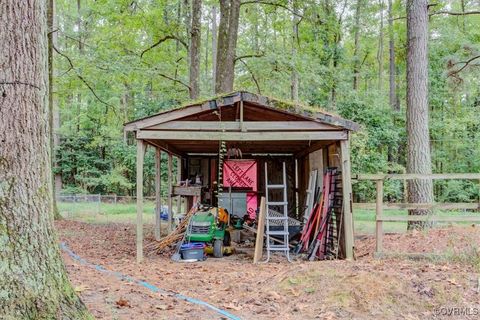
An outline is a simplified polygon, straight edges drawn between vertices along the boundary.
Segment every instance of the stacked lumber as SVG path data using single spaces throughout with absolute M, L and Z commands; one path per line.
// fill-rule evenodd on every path
M 157 241 L 155 240 L 147 245 L 146 246 L 147 255 L 160 254 L 171 248 L 175 244 L 182 240 L 183 238 L 191 218 L 197 210 L 197 206 L 195 204 L 189 211 L 179 224 L 171 233 Z

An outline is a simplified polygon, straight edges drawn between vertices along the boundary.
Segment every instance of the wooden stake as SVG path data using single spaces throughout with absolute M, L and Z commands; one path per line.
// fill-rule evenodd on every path
M 259 214 L 258 217 L 257 226 L 258 224 L 257 230 L 255 247 L 254 258 L 253 263 L 258 263 L 261 258 L 262 258 L 263 252 L 264 233 L 265 219 L 266 210 L 265 201 L 265 197 L 261 197 Z
M 383 250 L 383 221 L 381 220 L 383 213 L 383 180 L 377 180 L 376 183 L 376 253 L 378 254 L 382 252 Z

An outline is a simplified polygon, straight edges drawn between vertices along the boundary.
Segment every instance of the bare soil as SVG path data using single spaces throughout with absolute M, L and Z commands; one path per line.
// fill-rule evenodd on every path
M 94 316 L 99 319 L 225 319 L 221 314 L 203 307 L 177 298 L 172 294 L 177 293 L 204 301 L 244 319 L 424 319 L 432 318 L 463 319 L 478 319 L 474 309 L 467 310 L 472 315 L 453 316 L 437 315 L 435 310 L 441 307 L 480 308 L 479 277 L 479 264 L 480 227 L 454 227 L 402 234 L 387 235 L 385 239 L 386 250 L 397 252 L 434 252 L 446 254 L 443 259 L 424 261 L 414 261 L 397 258 L 373 260 L 374 238 L 365 236 L 356 240 L 356 261 L 328 261 L 306 262 L 301 260 L 288 263 L 281 257 L 276 257 L 272 263 L 253 265 L 251 256 L 247 254 L 237 254 L 220 259 L 210 258 L 203 262 L 187 263 L 176 263 L 171 261 L 169 256 L 148 256 L 142 264 L 135 264 L 135 234 L 133 225 L 121 224 L 98 225 L 69 221 L 60 221 L 56 223 L 60 239 L 77 254 L 90 262 L 154 285 L 167 291 L 162 293 L 155 293 L 141 286 L 98 271 L 73 259 L 67 253 L 63 255 L 71 281 Z M 148 236 L 152 230 L 145 230 Z

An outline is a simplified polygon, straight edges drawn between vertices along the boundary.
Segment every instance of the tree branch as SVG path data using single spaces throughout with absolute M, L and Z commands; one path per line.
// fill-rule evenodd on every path
M 179 42 L 188 50 L 188 46 L 183 40 L 176 36 L 172 35 L 167 35 L 160 39 L 148 48 L 142 51 L 140 55 L 141 59 L 145 53 L 161 44 L 162 43 L 168 40 L 176 40 Z
M 245 55 L 244 55 L 236 57 L 235 56 L 234 62 L 237 62 L 235 61 L 243 59 L 247 58 L 262 57 L 266 54 L 263 52 L 258 53 Z
M 72 61 L 68 56 L 61 52 L 54 46 L 53 47 L 53 48 L 56 52 L 67 60 L 70 66 L 70 68 L 75 70 L 76 75 L 86 86 L 98 101 L 108 107 L 112 107 L 112 109 L 115 113 L 115 110 L 112 105 L 106 102 L 97 95 L 97 94 L 91 85 L 76 71 Z
M 429 15 L 436 15 L 445 14 L 447 15 L 458 16 L 473 15 L 480 14 L 480 11 L 475 11 L 459 12 L 441 11 L 436 11 Z
M 459 16 L 476 15 L 480 15 L 480 11 L 475 11 L 459 12 L 441 11 L 437 11 L 435 12 L 429 13 L 429 17 L 436 15 L 444 15 Z M 399 20 L 406 19 L 406 16 L 402 16 L 394 18 L 391 20 Z
M 247 0 L 249 1 L 245 1 L 241 2 L 241 5 L 248 4 L 258 4 L 269 5 L 283 8 L 284 9 L 299 17 L 303 18 L 303 15 L 300 14 L 291 9 L 287 6 L 281 3 L 274 2 L 261 0 Z
M 459 69 L 450 71 L 448 74 L 448 76 L 453 76 L 459 73 L 463 70 L 468 66 L 471 65 L 469 64 L 475 60 L 480 58 L 480 55 L 477 56 L 475 56 L 465 61 L 460 61 L 453 64 L 452 66 L 454 66 L 458 64 L 465 64 Z
M 178 83 L 184 86 L 189 90 L 192 88 L 187 84 L 184 82 L 180 80 L 164 74 L 159 72 L 158 71 L 158 75 L 165 78 L 170 80 L 176 83 Z
M 241 57 L 239 57 L 240 62 L 245 66 L 247 70 L 250 74 L 257 88 L 258 95 L 259 94 L 261 94 L 261 90 L 258 82 L 254 74 L 247 64 L 243 61 Z

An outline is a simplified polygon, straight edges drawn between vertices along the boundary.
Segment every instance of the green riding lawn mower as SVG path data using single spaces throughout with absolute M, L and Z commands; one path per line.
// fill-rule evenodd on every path
M 228 254 L 232 252 L 232 250 L 230 246 L 231 242 L 230 234 L 228 230 L 229 216 L 228 212 L 223 208 L 201 206 L 195 214 L 191 218 L 186 231 L 185 238 L 185 242 L 190 243 L 205 243 L 205 252 L 212 253 L 214 257 L 219 258 L 223 257 L 224 254 Z

